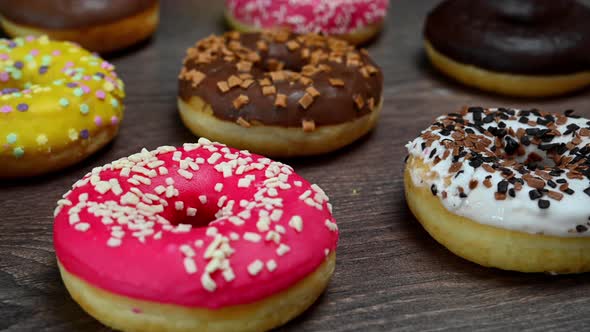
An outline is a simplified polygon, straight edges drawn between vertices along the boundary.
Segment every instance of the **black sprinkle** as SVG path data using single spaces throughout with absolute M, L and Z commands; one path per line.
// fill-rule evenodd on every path
M 538 204 L 539 208 L 544 209 L 545 209 L 549 208 L 550 204 L 550 201 L 541 199 L 538 202 Z
M 538 199 L 542 197 L 542 193 L 539 191 L 535 189 L 529 191 L 529 196 L 531 200 L 533 200 Z
M 590 187 L 589 187 L 585 189 L 584 192 L 585 193 L 589 196 L 590 196 Z
M 583 225 L 577 225 L 576 227 L 576 231 L 579 233 L 583 233 L 587 231 L 588 229 L 589 228 Z
M 508 194 L 512 197 L 514 198 L 515 196 L 515 190 L 514 188 L 510 188 L 508 191 Z
M 437 194 L 437 188 L 435 184 L 432 184 L 430 189 L 431 189 L 432 194 L 436 196 Z
M 434 158 L 432 157 L 436 154 L 437 150 L 435 147 L 431 152 L 429 156 L 429 158 Z
M 499 182 L 497 186 L 497 191 L 500 193 L 505 194 L 507 192 L 508 188 L 509 182 L 505 180 L 503 180 Z

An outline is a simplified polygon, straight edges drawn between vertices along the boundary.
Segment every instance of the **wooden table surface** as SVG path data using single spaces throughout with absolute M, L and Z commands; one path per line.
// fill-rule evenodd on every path
M 286 161 L 311 182 L 319 183 L 331 197 L 341 232 L 336 272 L 325 294 L 304 314 L 279 330 L 286 331 L 379 331 L 481 330 L 488 331 L 513 330 L 557 330 L 580 331 L 590 329 L 590 274 L 563 276 L 512 273 L 478 266 L 455 256 L 433 240 L 421 227 L 406 206 L 403 192 L 402 171 L 405 153 L 404 144 L 411 140 L 439 114 L 455 111 L 463 105 L 530 107 L 553 111 L 572 108 L 589 117 L 589 90 L 562 98 L 526 100 L 487 95 L 451 82 L 433 71 L 426 60 L 421 47 L 421 27 L 426 13 L 436 1 L 393 0 L 385 29 L 378 40 L 369 46 L 370 52 L 383 69 L 385 77 L 383 114 L 375 131 L 351 146 L 325 156 Z M 175 0 L 163 2 L 161 26 L 153 39 L 133 49 L 110 57 L 127 86 L 126 114 L 119 137 L 112 144 L 82 163 L 56 174 L 39 178 L 0 183 L 0 328 L 12 331 L 109 331 L 87 314 L 68 296 L 59 276 L 52 243 L 52 212 L 58 199 L 77 180 L 93 167 L 138 151 L 143 147 L 151 149 L 161 145 L 179 145 L 196 139 L 181 123 L 176 110 L 177 74 L 186 48 L 200 38 L 223 31 L 222 1 Z

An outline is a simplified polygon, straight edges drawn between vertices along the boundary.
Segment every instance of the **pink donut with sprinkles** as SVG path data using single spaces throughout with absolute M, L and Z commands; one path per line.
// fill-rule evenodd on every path
M 96 168 L 76 183 L 61 199 L 55 212 L 54 245 L 62 278 L 72 297 L 91 315 L 106 325 L 124 331 L 263 331 L 282 325 L 308 308 L 324 290 L 334 270 L 338 228 L 332 215 L 328 197 L 319 186 L 310 184 L 295 173 L 291 167 L 245 151 L 239 151 L 202 138 L 196 143 L 188 143 L 179 148 L 164 146 L 152 151 L 147 150 Z
M 299 34 L 318 33 L 337 36 L 355 44 L 363 43 L 371 39 L 381 30 L 389 5 L 389 0 L 241 0 L 226 0 L 226 18 L 230 26 L 239 31 L 246 32 L 258 31 L 264 29 L 287 28 Z

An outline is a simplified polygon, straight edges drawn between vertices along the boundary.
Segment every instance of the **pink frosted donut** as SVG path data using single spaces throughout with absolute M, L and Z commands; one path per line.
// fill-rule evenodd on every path
M 321 33 L 331 35 L 335 35 L 357 44 L 367 41 L 381 29 L 389 4 L 389 0 L 261 0 L 226 0 L 226 17 L 230 25 L 237 30 L 247 32 L 280 27 L 286 27 L 293 31 L 301 34 L 310 33 Z
M 338 231 L 326 194 L 316 185 L 312 185 L 293 172 L 290 166 L 200 138 L 199 143 L 187 144 L 180 148 L 163 146 L 151 152 L 146 150 L 95 169 L 80 180 L 59 200 L 55 215 L 54 246 L 63 280 L 72 297 L 90 314 L 106 325 L 120 330 L 181 331 L 262 331 L 281 325 L 305 310 L 324 290 L 334 269 Z

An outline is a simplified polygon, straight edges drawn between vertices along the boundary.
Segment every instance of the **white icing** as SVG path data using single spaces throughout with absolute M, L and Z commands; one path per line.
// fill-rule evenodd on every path
M 570 188 L 576 192 L 572 195 L 565 194 L 560 202 L 544 195 L 542 199 L 549 200 L 551 205 L 546 209 L 539 208 L 537 200 L 530 200 L 529 191 L 534 189 L 525 182 L 521 190 L 516 192 L 515 198 L 508 195 L 505 200 L 496 200 L 494 195 L 497 190 L 497 183 L 504 179 L 499 172 L 490 173 L 481 167 L 473 168 L 465 161 L 460 169 L 464 171 L 456 177 L 448 171 L 452 164 L 451 157 L 442 160 L 434 166 L 434 160 L 437 156 L 442 159 L 446 147 L 441 144 L 442 139 L 455 140 L 449 134 L 422 150 L 422 144 L 426 141 L 420 136 L 406 145 L 410 156 L 421 159 L 430 170 L 410 169 L 410 176 L 415 186 L 430 187 L 434 184 L 437 190 L 437 195 L 446 209 L 455 214 L 463 216 L 482 224 L 534 234 L 543 234 L 564 237 L 590 237 L 590 230 L 585 232 L 576 232 L 576 226 L 581 225 L 590 228 L 590 196 L 583 192 L 590 186 L 590 179 L 570 179 L 563 175 L 552 179 L 566 179 Z M 588 128 L 588 119 L 580 119 L 569 118 L 566 124 L 557 126 L 557 130 L 562 134 L 567 130 L 566 126 L 573 123 L 582 128 Z M 515 131 L 519 128 L 533 128 L 516 120 L 502 120 L 507 126 Z M 550 143 L 565 143 L 572 140 L 572 135 L 554 137 Z M 531 143 L 526 149 L 526 155 L 533 151 L 545 158 L 546 154 Z M 582 148 L 590 143 L 590 137 L 581 137 L 582 141 L 577 147 Z M 492 188 L 484 187 L 483 182 L 491 174 Z M 478 180 L 478 185 L 474 190 L 469 189 L 470 180 Z M 462 187 L 467 197 L 460 198 L 458 187 Z M 469 122 L 473 121 L 473 117 L 471 113 L 463 117 Z M 441 129 L 429 129 L 422 132 L 432 131 L 433 134 L 439 134 Z M 496 122 L 482 125 L 486 129 L 490 126 L 497 126 Z M 445 184 L 444 178 L 453 177 L 449 185 Z M 537 116 L 531 114 L 528 119 L 536 122 Z M 557 188 L 545 187 L 550 190 L 559 192 L 559 182 Z M 448 198 L 443 199 L 441 194 L 445 190 Z M 544 126 L 538 125 L 534 128 L 548 129 Z M 436 121 L 441 121 L 447 116 L 441 116 Z M 436 147 L 436 153 L 430 155 Z M 566 156 L 570 153 L 565 151 Z

